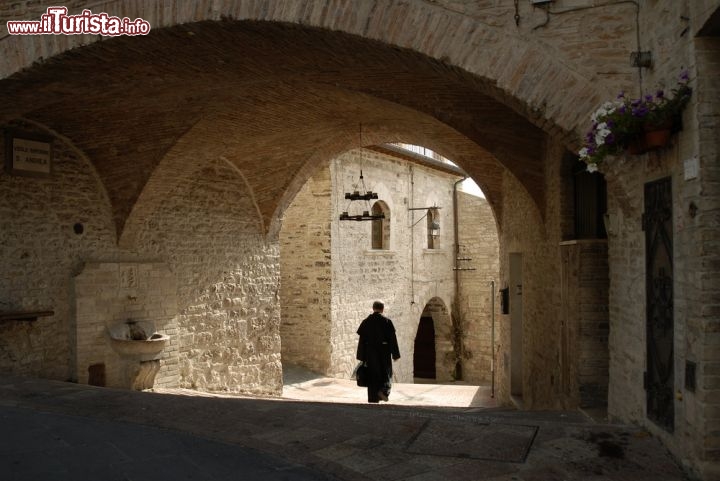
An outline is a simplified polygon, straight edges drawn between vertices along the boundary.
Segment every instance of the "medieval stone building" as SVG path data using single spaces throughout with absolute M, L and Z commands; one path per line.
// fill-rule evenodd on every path
M 333 1 L 326 0 L 68 1 L 70 15 L 91 8 L 129 19 L 143 19 L 152 27 L 147 35 L 10 35 L 7 21 L 41 20 L 47 9 L 34 1 L 0 2 L 0 119 L 4 167 L 0 181 L 0 372 L 114 386 L 155 376 L 155 385 L 276 394 L 282 389 L 281 307 L 285 301 L 281 233 L 292 203 L 328 164 L 356 149 L 395 141 L 425 146 L 453 160 L 481 186 L 496 221 L 499 250 L 498 336 L 494 348 L 499 400 L 521 395 L 524 409 L 572 408 L 604 396 L 611 419 L 643 425 L 702 479 L 720 477 L 720 358 L 718 265 L 720 13 L 720 0 L 648 0 L 599 2 L 580 0 L 379 0 Z M 622 92 L 630 99 L 673 88 L 680 73 L 687 72 L 691 96 L 667 144 L 645 153 L 614 152 L 599 165 L 600 176 L 591 178 L 576 165 L 593 112 Z M 108 332 L 118 328 L 136 332 L 143 325 L 160 333 L 161 348 L 146 371 L 130 372 L 126 353 L 110 346 Z M 331 258 L 319 260 L 341 284 L 349 281 L 337 233 L 317 238 Z M 333 303 L 332 285 L 311 285 L 330 320 L 350 309 L 353 318 L 364 308 Z M 333 342 L 346 343 L 350 336 L 344 332 L 321 346 L 329 369 L 337 364 Z M 430 304 L 431 283 L 417 283 L 412 302 Z M 357 175 L 336 166 L 337 176 Z M 407 309 L 397 297 L 392 308 Z M 370 253 L 373 263 L 385 254 Z
M 486 199 L 460 191 L 460 185 L 464 178 L 458 170 L 437 163 L 429 165 L 420 157 L 386 148 L 381 151 L 353 150 L 331 160 L 328 168 L 319 170 L 300 191 L 284 214 L 280 238 L 282 362 L 299 365 L 330 376 L 348 378 L 354 367 L 358 337 L 355 332 L 361 320 L 368 315 L 373 299 L 383 299 L 386 304 L 386 314 L 393 319 L 403 357 L 395 368 L 395 376 L 399 382 L 413 382 L 414 377 L 433 379 L 440 382 L 458 379 L 474 383 L 491 382 L 492 340 L 492 281 L 498 277 L 498 240 L 495 222 Z M 338 218 L 345 211 L 355 215 L 381 210 L 385 219 L 368 222 L 342 221 Z M 354 202 L 346 200 L 345 192 L 377 192 L 379 200 Z

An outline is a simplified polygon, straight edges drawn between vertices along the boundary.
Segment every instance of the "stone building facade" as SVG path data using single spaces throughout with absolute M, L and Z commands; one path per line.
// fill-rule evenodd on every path
M 52 310 L 54 314 L 34 322 L 12 321 L 1 323 L 0 362 L 4 371 L 63 380 L 88 380 L 88 368 L 112 356 L 106 328 L 129 319 L 152 322 L 172 339 L 161 357 L 161 367 L 155 385 L 226 391 L 277 393 L 281 388 L 279 305 L 265 304 L 260 299 L 278 299 L 278 248 L 267 244 L 257 232 L 257 222 L 247 219 L 247 212 L 254 209 L 232 169 L 221 161 L 179 181 L 177 194 L 149 218 L 136 250 L 117 248 L 107 197 L 90 162 L 79 152 L 57 136 L 53 141 L 52 176 L 44 177 L 0 176 L 3 226 L 3 256 L 2 311 L 7 312 Z M 145 287 L 128 290 L 100 273 L 90 274 L 87 266 L 95 263 L 116 267 L 129 262 L 141 270 L 170 270 L 170 290 L 163 286 L 158 274 L 140 282 Z M 23 132 L 46 133 L 29 124 L 12 124 Z M 107 363 L 108 379 L 112 379 L 112 361 Z M 42 223 L 42 229 L 32 228 L 33 219 Z
M 496 217 L 499 240 L 499 287 L 508 288 L 508 315 L 500 315 L 496 372 L 500 399 L 508 403 L 513 390 L 521 394 L 526 409 L 545 409 L 576 404 L 571 373 L 583 358 L 573 357 L 570 342 L 591 319 L 569 318 L 579 311 L 597 315 L 602 309 L 568 305 L 569 296 L 588 288 L 597 296 L 607 288 L 608 410 L 613 419 L 640 424 L 659 437 L 686 466 L 704 480 L 720 476 L 720 411 L 718 302 L 718 85 L 720 0 L 639 0 L 630 3 L 557 0 L 540 4 L 507 0 L 408 2 L 397 0 L 242 0 L 181 2 L 72 0 L 66 4 L 71 14 L 86 8 L 148 21 L 153 30 L 146 36 L 108 38 L 97 35 L 8 35 L 6 21 L 39 19 L 46 7 L 29 0 L 0 4 L 0 124 L 10 140 L 40 134 L 52 144 L 52 175 L 37 178 L 0 173 L 1 316 L 18 311 L 53 311 L 35 321 L 3 320 L 0 326 L 0 368 L 5 372 L 59 379 L 77 378 L 77 318 L 74 280 L 86 263 L 164 263 L 176 277 L 177 343 L 168 349 L 178 368 L 169 363 L 158 379 L 198 388 L 272 392 L 280 391 L 280 268 L 278 235 L 284 211 L 321 165 L 360 146 L 356 126 L 362 122 L 366 146 L 396 141 L 424 145 L 455 161 L 480 184 Z M 619 156 L 600 167 L 607 182 L 607 286 L 568 285 L 563 259 L 573 259 L 572 213 L 569 156 L 576 151 L 597 107 L 624 91 L 633 98 L 673 84 L 681 69 L 688 69 L 693 94 L 670 148 L 647 154 Z M 662 397 L 644 383 L 653 348 L 646 334 L 658 312 L 647 308 L 653 285 L 646 273 L 650 251 L 643 225 L 646 200 L 661 190 L 671 202 L 666 232 L 672 232 L 672 282 L 664 280 L 663 323 L 672 316 Z M 651 52 L 652 63 L 638 68 L 627 60 L 637 51 Z M 586 386 L 601 382 L 597 373 L 581 371 Z M 596 260 L 572 265 L 598 265 L 599 247 L 584 251 Z M 664 420 L 658 422 L 656 409 L 662 398 Z M 3 146 L 4 163 L 12 159 Z
M 413 382 L 415 355 L 415 345 L 421 317 L 432 317 L 434 330 L 435 379 L 440 382 L 454 380 L 460 373 L 456 372 L 457 358 L 463 359 L 462 380 L 489 384 L 491 373 L 491 281 L 498 276 L 498 240 L 495 222 L 487 200 L 454 189 L 464 178 L 450 168 L 439 170 L 385 152 L 363 149 L 348 152 L 331 160 L 327 169 L 320 169 L 302 189 L 284 215 L 280 236 L 281 270 L 282 353 L 284 362 L 301 365 L 330 376 L 347 378 L 354 368 L 358 324 L 370 313 L 373 300 L 382 299 L 386 304 L 386 313 L 395 324 L 402 357 L 396 365 L 396 377 L 399 382 Z M 347 201 L 344 194 L 355 190 L 376 192 L 385 209 L 384 246 L 373 245 L 373 222 L 339 221 L 340 213 L 360 214 L 364 211 L 371 212 L 375 201 Z M 455 217 L 454 210 L 455 195 L 457 199 L 460 253 L 466 261 L 456 262 Z M 427 215 L 432 206 L 440 234 L 429 239 Z M 454 341 L 453 332 L 462 339 L 462 349 Z M 455 272 L 456 266 L 466 270 Z M 461 317 L 453 323 L 453 315 Z

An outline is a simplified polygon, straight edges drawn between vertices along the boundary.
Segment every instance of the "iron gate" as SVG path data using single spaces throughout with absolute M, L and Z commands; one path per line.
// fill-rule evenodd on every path
M 645 386 L 647 398 L 647 417 L 671 433 L 674 429 L 674 351 L 673 347 L 674 335 L 673 302 L 673 242 L 671 177 L 659 180 L 645 184 L 644 201 L 643 228 L 645 232 L 646 254 L 646 313 L 647 370 L 645 378 Z

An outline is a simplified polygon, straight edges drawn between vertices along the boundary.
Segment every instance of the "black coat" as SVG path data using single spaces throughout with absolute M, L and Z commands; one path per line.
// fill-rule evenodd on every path
M 381 385 L 389 382 L 392 376 L 392 359 L 400 358 L 399 348 L 393 324 L 391 320 L 379 313 L 374 313 L 363 320 L 357 331 L 360 336 L 357 353 L 357 359 L 366 363 L 369 372 L 370 384 L 375 385 Z

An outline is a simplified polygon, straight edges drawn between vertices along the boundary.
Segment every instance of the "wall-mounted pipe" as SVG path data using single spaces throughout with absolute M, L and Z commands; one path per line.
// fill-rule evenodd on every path
M 454 309 L 460 310 L 460 279 L 458 261 L 460 252 L 459 237 L 459 219 L 458 196 L 458 185 L 468 178 L 464 177 L 453 184 L 453 219 L 454 241 L 454 253 L 453 260 L 455 277 L 454 302 Z M 453 346 L 461 351 L 456 353 L 458 359 L 456 367 L 456 373 L 460 374 L 459 378 L 462 378 L 462 366 L 463 346 Z M 454 317 L 459 320 L 459 311 Z M 460 344 L 462 344 L 462 336 L 460 336 Z M 458 326 L 453 327 L 458 328 Z
M 495 281 L 491 279 L 491 348 L 491 398 L 494 398 L 495 390 Z

